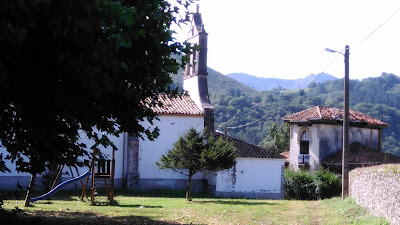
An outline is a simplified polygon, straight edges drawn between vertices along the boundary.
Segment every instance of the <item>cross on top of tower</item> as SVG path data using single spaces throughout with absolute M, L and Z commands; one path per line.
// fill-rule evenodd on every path
M 193 0 L 197 2 L 196 9 L 196 13 L 199 13 L 199 4 L 198 4 L 200 0 Z

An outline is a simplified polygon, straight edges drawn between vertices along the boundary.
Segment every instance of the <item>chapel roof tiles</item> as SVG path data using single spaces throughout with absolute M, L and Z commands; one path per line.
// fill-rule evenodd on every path
M 186 95 L 182 95 L 173 97 L 171 97 L 166 94 L 160 94 L 158 99 L 157 101 L 162 104 L 161 106 L 157 105 L 152 107 L 150 107 L 155 113 L 160 114 L 169 114 L 188 115 L 201 116 L 204 114 L 203 112 L 190 97 Z
M 375 164 L 400 163 L 400 157 L 387 153 L 385 153 L 369 147 L 361 145 L 359 142 L 354 142 L 349 145 L 349 164 Z M 326 158 L 322 160 L 322 163 L 327 166 L 332 165 L 341 165 L 342 161 L 342 153 L 341 149 L 337 152 L 332 154 Z
M 214 136 L 218 138 L 220 137 L 232 143 L 236 149 L 237 153 L 237 157 L 242 158 L 258 158 L 277 159 L 284 159 L 284 157 L 280 155 L 281 154 L 266 149 L 249 143 L 243 141 L 218 132 L 214 132 Z
M 344 109 L 333 108 L 321 106 L 316 106 L 281 118 L 286 122 L 293 123 L 301 123 L 305 122 L 312 123 L 331 123 L 333 122 L 342 123 L 343 119 L 343 115 Z M 350 125 L 359 125 L 369 127 L 377 127 L 384 128 L 390 125 L 380 120 L 376 119 L 358 111 L 353 110 L 349 110 L 349 121 Z

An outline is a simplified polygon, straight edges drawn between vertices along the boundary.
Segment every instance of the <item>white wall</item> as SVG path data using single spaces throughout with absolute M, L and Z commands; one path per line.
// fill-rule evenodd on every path
M 307 126 L 303 126 L 291 125 L 290 128 L 290 164 L 293 168 L 298 169 L 298 156 L 300 153 L 300 136 L 305 130 L 308 134 L 309 138 L 309 142 L 310 168 L 312 169 L 316 169 L 316 168 L 319 164 L 319 154 L 318 129 L 317 125 Z
M 188 91 L 189 94 L 191 98 L 201 110 L 203 107 L 201 103 L 199 91 L 199 85 L 198 76 L 193 76 L 193 77 L 186 79 L 183 82 L 183 89 L 187 91 Z
M 282 181 L 283 175 L 282 175 L 284 163 L 284 159 L 269 159 L 247 158 L 237 158 L 236 166 L 228 170 L 218 172 L 216 180 L 216 192 L 234 192 L 269 193 L 281 193 L 282 189 Z
M 114 144 L 118 149 L 115 153 L 115 170 L 114 179 L 123 178 L 123 160 L 124 150 L 126 153 L 127 145 L 127 140 L 126 133 L 124 133 L 119 135 L 119 137 L 108 135 L 107 136 Z M 89 140 L 84 132 L 79 132 L 80 137 L 79 142 L 86 144 L 86 149 L 91 155 L 93 152 L 91 148 L 95 143 L 93 140 Z M 112 148 L 113 147 L 109 146 L 105 148 L 101 145 L 96 146 L 101 152 L 106 159 L 112 159 Z M 85 172 L 89 170 L 89 167 L 78 167 L 79 174 L 83 174 Z M 69 167 L 64 167 L 63 173 L 67 172 L 70 173 Z M 75 169 L 73 168 L 74 177 L 77 175 Z M 64 175 L 65 178 L 72 177 L 69 175 Z M 126 161 L 125 163 L 125 172 L 126 170 Z M 125 143 L 124 140 L 124 134 L 125 136 Z
M 0 147 L 0 154 L 4 155 L 3 156 L 3 159 L 7 168 L 11 170 L 11 172 L 6 172 L 4 173 L 0 172 L 0 176 L 29 176 L 30 178 L 30 174 L 28 173 L 24 173 L 20 172 L 20 173 L 16 171 L 16 167 L 15 163 L 12 163 L 11 160 L 4 160 L 4 159 L 8 154 L 7 149 L 3 147 Z M 23 155 L 23 157 L 26 162 L 28 161 L 27 157 L 24 157 Z
M 198 131 L 202 132 L 204 125 L 204 117 L 200 116 L 182 116 L 160 115 L 159 117 L 160 121 L 155 121 L 153 126 L 148 123 L 143 124 L 144 127 L 154 127 L 157 126 L 160 130 L 160 136 L 154 141 L 145 140 L 139 139 L 139 173 L 141 179 L 186 179 L 188 177 L 171 170 L 161 170 L 157 167 L 156 162 L 160 161 L 162 155 L 166 153 L 169 149 L 172 149 L 173 145 L 178 139 L 181 136 L 185 135 L 192 126 Z M 199 173 L 192 178 L 197 179 L 203 179 L 203 174 Z
M 298 156 L 300 152 L 300 135 L 305 131 L 309 134 L 310 166 L 310 170 L 317 170 L 322 160 L 342 148 L 343 138 L 343 127 L 340 125 L 316 124 L 312 124 L 312 126 L 299 126 L 291 123 L 290 130 L 290 164 L 293 169 L 298 169 Z M 356 141 L 361 142 L 362 145 L 371 147 L 377 149 L 378 147 L 379 130 L 377 129 L 364 128 L 350 127 L 349 143 L 352 143 Z
M 123 145 L 123 135 L 121 134 L 119 138 L 114 136 L 108 135 L 109 139 L 114 142 L 115 146 L 119 149 L 115 153 L 116 162 L 116 166 L 115 177 L 120 179 L 122 176 L 122 171 Z M 10 173 L 6 172 L 7 173 L 0 173 L 0 176 L 30 176 L 30 173 L 20 173 L 16 171 L 15 163 L 13 163 L 9 160 L 6 160 L 6 165 L 11 171 Z M 86 149 L 91 155 L 92 151 L 90 147 L 94 145 L 94 141 L 90 140 L 86 137 L 85 133 L 81 131 L 80 133 L 80 139 L 79 141 L 86 144 Z M 105 148 L 99 144 L 98 148 L 102 151 L 104 155 L 111 159 L 112 155 L 112 147 Z M 81 174 L 85 172 L 90 168 L 85 167 L 79 168 L 78 166 L 79 173 Z M 7 152 L 5 148 L 0 148 L 0 154 L 3 153 L 3 157 L 7 156 Z M 69 168 L 64 168 L 64 172 L 68 171 L 69 174 Z M 76 174 L 75 169 L 73 169 L 74 177 Z M 28 161 L 30 161 L 26 157 L 22 157 Z M 71 177 L 66 175 L 65 175 L 62 177 Z M 83 158 L 80 159 L 83 160 Z
M 356 133 L 358 135 L 354 135 L 359 137 L 358 133 L 361 134 L 361 141 L 360 141 L 362 145 L 371 147 L 372 148 L 378 149 L 379 130 L 378 129 L 360 128 L 354 129 L 356 128 L 352 128 L 351 130 L 350 128 L 350 132 Z M 352 143 L 352 140 L 349 140 L 349 143 Z M 358 139 L 357 141 L 359 141 Z
M 204 116 L 188 116 L 166 115 L 159 115 L 159 121 L 154 121 L 153 125 L 147 122 L 142 124 L 145 128 L 150 127 L 154 128 L 156 125 L 160 130 L 160 134 L 158 138 L 153 141 L 139 139 L 139 166 L 140 178 L 159 179 L 186 179 L 188 177 L 171 170 L 167 171 L 161 170 L 156 166 L 156 162 L 160 160 L 162 154 L 165 154 L 168 150 L 172 148 L 173 144 L 178 140 L 179 136 L 186 134 L 191 127 L 195 127 L 195 129 L 201 132 L 203 131 L 204 121 Z M 117 148 L 118 149 L 115 153 L 115 179 L 118 179 L 122 181 L 123 173 L 127 173 L 127 145 L 128 139 L 127 134 L 122 134 L 118 137 L 108 136 Z M 9 173 L 0 173 L 0 177 L 27 177 L 23 179 L 28 181 L 30 174 L 26 173 L 18 173 L 15 169 L 15 164 L 8 161 L 6 161 L 6 166 L 13 172 Z M 91 148 L 94 144 L 94 141 L 87 139 L 85 132 L 80 132 L 80 141 L 86 144 L 86 148 L 91 155 L 92 152 Z M 112 150 L 111 146 L 105 148 L 100 145 L 98 147 L 102 153 L 110 159 L 112 156 Z M 78 168 L 80 175 L 89 170 L 88 167 Z M 203 179 L 205 174 L 199 173 L 194 176 L 193 179 Z M 0 153 L 3 153 L 3 157 L 7 154 L 5 148 L 0 148 Z M 70 174 L 70 169 L 66 166 L 62 172 Z M 63 179 L 70 179 L 72 175 L 63 175 Z M 75 169 L 72 168 L 74 176 L 77 176 Z

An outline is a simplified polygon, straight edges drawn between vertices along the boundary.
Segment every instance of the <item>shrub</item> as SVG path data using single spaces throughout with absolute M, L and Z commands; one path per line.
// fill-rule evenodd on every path
M 304 171 L 306 170 L 295 171 L 287 169 L 285 172 L 284 187 L 284 191 L 285 199 L 313 200 L 328 198 L 339 195 L 341 191 L 341 179 L 336 175 L 328 171 L 320 169 L 320 170 L 314 172 Z
M 317 199 L 321 199 L 330 198 L 334 196 L 337 196 L 341 194 L 341 186 L 342 182 L 340 177 L 337 175 L 327 170 L 323 170 L 321 169 L 315 172 L 315 185 L 316 195 Z

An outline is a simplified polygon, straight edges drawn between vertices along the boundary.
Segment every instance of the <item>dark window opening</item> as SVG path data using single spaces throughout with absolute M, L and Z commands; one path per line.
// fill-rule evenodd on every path
M 309 154 L 309 137 L 307 133 L 307 132 L 304 131 L 301 136 L 300 143 L 300 154 Z

